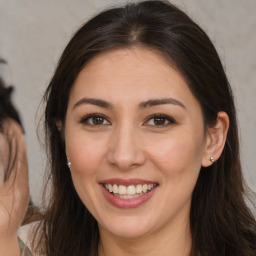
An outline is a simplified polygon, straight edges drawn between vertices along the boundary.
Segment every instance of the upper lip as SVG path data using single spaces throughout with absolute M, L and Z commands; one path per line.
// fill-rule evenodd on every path
M 132 178 L 133 179 L 125 179 L 115 178 L 111 178 L 113 179 L 108 179 L 102 180 L 98 183 L 103 184 L 114 184 L 127 186 L 130 185 L 149 184 L 158 184 L 157 182 L 148 180 Z

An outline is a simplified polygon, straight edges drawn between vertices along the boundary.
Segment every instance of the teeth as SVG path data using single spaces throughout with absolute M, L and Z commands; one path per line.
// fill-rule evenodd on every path
M 142 189 L 144 193 L 146 193 L 148 189 L 148 185 L 144 184 L 143 183 Z
M 141 186 L 140 184 L 136 186 L 136 193 L 142 193 L 142 184 Z
M 136 194 L 136 190 L 134 185 L 129 185 L 131 186 L 128 186 L 126 190 L 128 195 L 132 195 Z
M 137 197 L 144 194 L 153 189 L 156 185 L 157 184 L 143 184 L 124 186 L 125 185 L 108 184 L 104 184 L 104 187 L 111 193 L 113 192 L 114 195 L 119 197 L 127 199 Z
M 113 186 L 113 193 L 119 193 L 119 190 L 117 185 L 115 183 Z
M 119 193 L 121 195 L 125 195 L 126 194 L 126 190 L 127 190 L 125 186 L 121 185 L 119 185 L 118 192 L 115 193 Z

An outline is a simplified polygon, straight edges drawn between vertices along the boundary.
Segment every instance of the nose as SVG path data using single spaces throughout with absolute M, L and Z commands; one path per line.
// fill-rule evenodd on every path
M 121 170 L 129 170 L 136 167 L 143 165 L 146 159 L 146 158 L 141 141 L 137 133 L 133 129 L 126 127 L 122 127 L 124 128 L 116 129 L 112 134 L 110 144 L 108 152 L 108 160 L 110 164 L 115 166 Z

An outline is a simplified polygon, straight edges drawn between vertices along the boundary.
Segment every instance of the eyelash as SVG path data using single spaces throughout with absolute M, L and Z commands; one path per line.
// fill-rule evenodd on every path
M 177 122 L 172 118 L 171 117 L 164 114 L 155 114 L 151 116 L 142 124 L 148 126 L 154 126 L 158 128 L 160 128 L 168 126 Z M 85 124 L 91 126 L 98 126 L 111 125 L 111 124 L 107 118 L 104 115 L 95 113 L 96 114 L 90 114 L 84 117 L 80 122 L 80 123 Z M 94 119 L 92 118 L 100 118 L 104 121 L 103 122 L 102 124 L 97 124 L 93 123 L 93 120 L 90 124 L 89 121 L 90 119 Z M 154 123 L 155 124 L 148 124 L 150 120 L 157 120 L 155 119 L 160 119 L 164 121 L 164 124 L 160 124 L 158 125 Z M 107 121 L 107 124 L 104 124 L 105 121 Z M 166 121 L 168 122 L 166 125 Z

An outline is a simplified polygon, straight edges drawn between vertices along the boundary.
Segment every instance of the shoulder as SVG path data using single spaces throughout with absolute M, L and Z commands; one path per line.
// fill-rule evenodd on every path
M 18 234 L 18 237 L 31 252 L 32 252 L 32 241 L 34 237 L 34 233 L 36 228 L 37 228 L 39 224 L 40 226 L 40 222 L 39 221 L 31 223 L 30 223 L 26 225 L 20 227 L 17 234 Z M 42 256 L 44 255 L 39 255 Z
M 20 249 L 21 256 L 32 256 L 31 253 L 30 249 L 24 244 L 22 240 L 18 237 L 18 241 Z
M 33 228 L 35 227 L 36 223 L 31 223 L 20 227 L 18 231 L 18 236 L 29 249 L 31 250 L 31 240 L 28 238 L 31 236 Z

